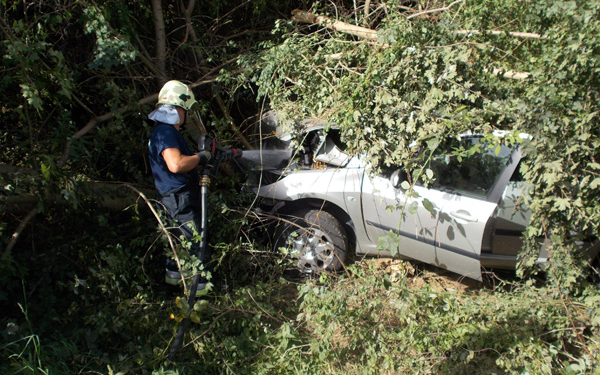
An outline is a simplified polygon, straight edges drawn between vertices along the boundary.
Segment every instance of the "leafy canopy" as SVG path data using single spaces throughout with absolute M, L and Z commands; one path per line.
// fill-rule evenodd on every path
M 520 170 L 533 188 L 528 201 L 534 215 L 527 231 L 522 270 L 532 267 L 539 251 L 538 236 L 548 240 L 552 260 L 549 274 L 551 279 L 569 289 L 585 275 L 585 263 L 574 250 L 574 242 L 588 234 L 598 234 L 600 219 L 599 109 L 600 49 L 597 42 L 600 29 L 600 4 L 595 1 L 546 1 L 534 2 L 488 0 L 484 1 L 457 1 L 448 6 L 430 6 L 434 11 L 417 14 L 398 1 L 387 2 L 366 20 L 362 12 L 316 5 L 313 12 L 352 24 L 361 19 L 377 31 L 377 40 L 368 40 L 332 30 L 331 23 L 307 26 L 281 21 L 273 32 L 280 40 L 264 44 L 262 53 L 242 58 L 239 63 L 247 69 L 246 79 L 259 85 L 259 94 L 269 99 L 273 108 L 289 119 L 316 117 L 339 123 L 345 141 L 353 151 L 366 153 L 375 166 L 403 164 L 410 169 L 418 168 L 427 153 L 417 159 L 408 145 L 414 142 L 435 150 L 439 139 L 455 136 L 465 131 L 482 132 L 498 129 L 530 134 L 534 139 L 523 148 L 527 157 Z M 509 32 L 528 33 L 527 37 Z

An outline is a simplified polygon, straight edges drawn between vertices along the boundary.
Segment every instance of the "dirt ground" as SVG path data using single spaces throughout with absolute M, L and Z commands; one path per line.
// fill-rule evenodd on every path
M 371 262 L 383 273 L 389 275 L 390 281 L 396 282 L 402 278 L 406 278 L 409 286 L 419 289 L 427 284 L 435 291 L 447 291 L 461 293 L 471 290 L 477 290 L 488 286 L 488 282 L 483 282 L 475 280 L 434 267 L 425 264 L 398 259 L 386 258 L 376 258 L 372 259 L 366 259 L 362 262 Z

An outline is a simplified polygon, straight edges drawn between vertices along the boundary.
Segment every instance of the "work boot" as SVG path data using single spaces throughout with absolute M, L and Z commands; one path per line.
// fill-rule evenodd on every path
M 172 285 L 181 285 L 181 274 L 178 269 L 176 261 L 170 258 L 166 260 L 165 275 L 165 283 Z M 196 293 L 196 297 L 204 296 L 207 292 L 202 292 L 208 287 L 209 281 L 205 277 L 201 276 L 198 284 Z M 191 283 L 188 283 L 188 287 L 191 287 Z
M 169 258 L 166 260 L 165 275 L 165 282 L 168 284 L 173 285 L 177 285 L 181 283 L 181 275 L 177 266 L 176 260 Z

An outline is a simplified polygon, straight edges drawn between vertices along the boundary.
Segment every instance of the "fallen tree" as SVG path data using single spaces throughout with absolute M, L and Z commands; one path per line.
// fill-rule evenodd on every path
M 309 12 L 296 9 L 292 11 L 292 20 L 298 22 L 318 25 L 343 33 L 355 36 L 375 42 L 379 40 L 377 31 L 354 25 Z M 547 37 L 534 33 L 505 31 L 491 30 L 487 31 L 469 30 L 454 30 L 453 33 L 466 36 L 487 34 L 496 36 L 507 35 L 512 37 L 523 38 L 546 39 Z M 529 78 L 532 73 L 524 72 L 516 72 L 512 70 L 504 70 L 496 68 L 486 70 L 490 73 L 505 78 L 521 80 Z M 416 14 L 407 17 L 408 20 L 416 16 L 449 10 L 450 6 L 443 8 Z M 389 47 L 388 43 L 377 43 L 384 47 Z
M 534 215 L 525 234 L 526 244 L 522 254 L 520 274 L 535 273 L 534 265 L 540 250 L 538 238 L 544 236 L 552 258 L 548 278 L 565 290 L 574 290 L 588 273 L 589 265 L 576 251 L 576 240 L 600 231 L 600 158 L 599 83 L 598 36 L 600 32 L 600 6 L 594 1 L 538 3 L 488 0 L 482 2 L 432 3 L 431 9 L 412 9 L 392 3 L 372 12 L 362 9 L 321 8 L 318 12 L 294 11 L 289 23 L 276 28 L 282 42 L 271 45 L 258 56 L 246 56 L 240 63 L 248 69 L 246 77 L 260 87 L 259 93 L 268 99 L 282 119 L 317 118 L 338 124 L 348 151 L 364 153 L 374 166 L 385 167 L 400 165 L 411 171 L 423 172 L 421 167 L 441 139 L 465 132 L 489 132 L 497 129 L 530 134 L 533 138 L 522 150 L 527 156 L 519 171 L 533 188 L 527 199 Z M 357 25 L 359 18 L 373 26 L 369 29 Z M 415 143 L 427 152 L 414 153 Z M 364 20 L 364 14 L 373 15 L 372 19 Z

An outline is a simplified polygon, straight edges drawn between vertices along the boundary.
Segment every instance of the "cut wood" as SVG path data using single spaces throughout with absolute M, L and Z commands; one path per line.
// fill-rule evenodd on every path
M 495 68 L 491 68 L 493 69 L 484 69 L 484 71 L 492 74 L 497 76 L 501 76 L 505 78 L 511 79 L 522 80 L 529 78 L 532 74 L 528 72 L 517 72 L 510 70 L 503 70 Z
M 330 18 L 305 11 L 297 9 L 292 11 L 292 18 L 294 21 L 311 24 L 317 24 L 333 30 L 356 36 L 367 40 L 377 41 L 377 32 L 374 30 L 346 23 L 341 21 L 333 20 Z
M 514 32 L 494 30 L 481 31 L 477 30 L 456 30 L 452 33 L 462 35 L 475 35 L 488 34 L 496 36 L 503 35 L 508 35 L 514 37 L 521 38 L 544 39 L 548 39 L 547 35 L 541 35 L 536 33 L 522 32 Z

